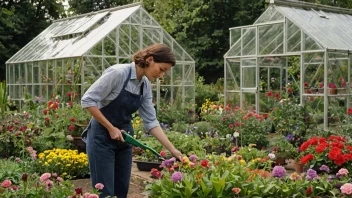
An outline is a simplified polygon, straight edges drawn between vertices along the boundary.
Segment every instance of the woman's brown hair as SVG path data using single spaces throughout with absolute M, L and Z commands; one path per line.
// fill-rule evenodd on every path
M 154 61 L 154 62 L 161 63 L 170 63 L 173 67 L 176 63 L 175 56 L 171 50 L 167 45 L 163 44 L 154 44 L 152 45 L 147 47 L 137 52 L 133 55 L 132 59 L 139 67 L 143 68 L 148 67 L 148 63 L 146 61 L 147 58 L 152 56 Z

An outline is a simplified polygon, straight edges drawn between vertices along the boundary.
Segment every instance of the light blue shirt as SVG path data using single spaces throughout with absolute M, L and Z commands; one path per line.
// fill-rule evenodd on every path
M 129 81 L 126 86 L 125 90 L 135 94 L 140 94 L 140 89 L 143 82 L 144 82 L 143 93 L 143 97 L 141 106 L 138 110 L 141 117 L 144 123 L 144 128 L 148 131 L 151 129 L 160 125 L 156 117 L 156 113 L 152 101 L 152 92 L 149 80 L 146 76 L 143 76 L 140 82 L 137 78 L 136 73 L 135 63 L 129 64 L 120 64 L 112 66 L 106 69 L 101 77 L 93 83 L 90 87 L 85 93 L 81 99 L 81 103 L 82 107 L 87 108 L 87 107 L 96 106 L 100 109 L 107 105 L 117 97 L 120 93 L 131 69 L 131 77 Z

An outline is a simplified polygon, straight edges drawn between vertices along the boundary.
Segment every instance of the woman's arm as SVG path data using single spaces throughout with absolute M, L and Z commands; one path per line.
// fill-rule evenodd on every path
M 172 155 L 180 160 L 182 159 L 182 153 L 174 147 L 174 146 L 169 140 L 165 134 L 160 126 L 159 126 L 152 128 L 150 131 L 153 136 L 167 149 L 169 150 L 169 151 Z

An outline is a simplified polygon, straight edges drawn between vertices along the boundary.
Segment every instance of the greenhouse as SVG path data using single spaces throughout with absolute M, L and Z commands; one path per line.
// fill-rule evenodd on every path
M 9 96 L 19 107 L 23 106 L 23 98 L 28 97 L 38 100 L 47 101 L 51 99 L 52 95 L 59 95 L 63 98 L 72 94 L 77 101 L 95 80 L 100 76 L 105 69 L 115 64 L 130 63 L 133 53 L 145 47 L 155 43 L 163 43 L 169 46 L 175 54 L 177 63 L 171 70 L 167 72 L 162 80 L 158 79 L 152 82 L 153 96 L 157 105 L 161 102 L 182 104 L 194 100 L 195 63 L 191 56 L 164 30 L 139 3 L 127 5 L 54 21 L 51 25 L 19 51 L 6 62 L 6 79 Z
M 225 94 L 226 102 L 263 113 L 271 112 L 271 106 L 268 96 L 278 96 L 278 100 L 282 100 L 281 93 L 297 95 L 301 106 L 305 106 L 310 116 L 319 121 L 324 129 L 340 124 L 345 121 L 340 115 L 350 114 L 351 98 L 351 88 L 352 32 L 352 10 L 341 8 L 319 5 L 291 0 L 287 1 L 271 0 L 267 9 L 252 25 L 230 28 L 230 48 L 224 56 L 225 62 Z

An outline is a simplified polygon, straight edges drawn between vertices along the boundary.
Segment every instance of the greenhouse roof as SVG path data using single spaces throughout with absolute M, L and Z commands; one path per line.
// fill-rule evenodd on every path
M 290 0 L 291 1 L 274 1 L 274 5 L 275 9 L 286 17 L 303 30 L 307 34 L 318 42 L 324 47 L 330 49 L 352 50 L 352 10 L 340 8 L 329 6 L 325 6 L 308 3 L 294 1 Z
M 6 63 L 13 63 L 34 61 L 82 56 L 87 52 L 110 32 L 135 12 L 143 7 L 138 3 L 128 5 L 81 15 L 74 17 L 66 18 L 54 21 L 51 25 L 30 42 L 7 61 Z M 159 26 L 154 20 L 152 25 Z

